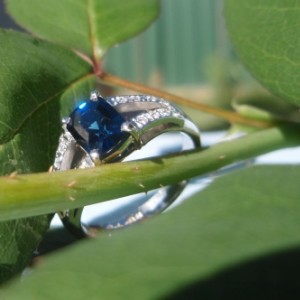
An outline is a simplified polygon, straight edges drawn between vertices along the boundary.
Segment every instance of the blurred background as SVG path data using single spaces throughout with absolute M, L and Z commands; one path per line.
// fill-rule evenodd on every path
M 116 47 L 110 51 L 107 57 L 107 68 L 115 74 L 128 78 L 129 80 L 140 81 L 146 83 L 157 79 L 162 80 L 164 84 L 171 85 L 185 84 L 190 85 L 205 83 L 209 80 L 207 72 L 207 63 L 216 53 L 224 58 L 232 58 L 232 50 L 227 38 L 224 20 L 222 16 L 223 4 L 223 0 L 163 0 L 161 3 L 161 14 L 157 21 L 153 24 L 144 32 L 135 38 L 128 41 Z M 0 0 L 0 27 L 9 28 L 20 29 L 5 12 L 4 1 Z
M 161 14 L 157 21 L 145 32 L 139 36 L 113 49 L 109 54 L 107 67 L 115 73 L 134 81 L 139 81 L 148 82 L 161 80 L 166 85 L 197 85 L 200 83 L 205 83 L 209 80 L 207 72 L 207 64 L 214 54 L 218 54 L 226 58 L 231 57 L 232 51 L 228 41 L 223 16 L 222 18 L 223 0 L 163 0 L 161 3 Z
M 107 71 L 133 81 L 143 83 L 175 93 L 197 101 L 204 102 L 225 108 L 230 108 L 230 102 L 233 97 L 234 90 L 243 82 L 249 82 L 250 76 L 246 73 L 238 62 L 230 44 L 223 16 L 223 0 L 162 0 L 161 5 L 161 13 L 157 21 L 152 24 L 148 29 L 134 38 L 111 49 L 106 56 L 104 63 Z M 207 130 L 223 127 L 226 123 L 211 116 L 202 115 L 196 119 L 204 120 L 200 126 Z M 20 29 L 5 12 L 4 0 L 0 0 L 0 27 Z M 193 116 L 193 112 L 189 111 L 187 113 Z

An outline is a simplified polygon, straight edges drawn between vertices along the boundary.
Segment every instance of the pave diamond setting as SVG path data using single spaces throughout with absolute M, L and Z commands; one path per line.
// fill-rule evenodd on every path
M 107 102 L 111 104 L 111 105 L 115 107 L 124 104 L 136 102 L 152 102 L 160 104 L 160 108 L 150 110 L 147 112 L 142 113 L 138 115 L 134 118 L 132 118 L 131 123 L 133 123 L 136 127 L 140 129 L 148 125 L 152 122 L 156 120 L 169 117 L 178 119 L 184 119 L 185 117 L 181 111 L 173 106 L 167 101 L 161 98 L 157 98 L 153 96 L 147 95 L 131 95 L 129 96 L 122 96 L 110 97 L 106 98 Z
M 56 151 L 55 158 L 53 165 L 53 167 L 54 171 L 59 170 L 61 167 L 64 157 L 65 154 L 69 146 L 74 140 L 74 139 L 70 133 L 69 132 L 65 132 L 67 133 L 62 134 L 59 139 L 59 143 L 58 147 Z

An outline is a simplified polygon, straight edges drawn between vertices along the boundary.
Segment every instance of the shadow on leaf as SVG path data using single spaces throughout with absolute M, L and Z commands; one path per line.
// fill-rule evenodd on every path
M 205 280 L 201 280 L 193 283 L 178 290 L 163 299 L 173 300 L 190 299 L 201 299 L 206 300 L 219 299 L 242 299 L 246 300 L 255 299 L 273 300 L 280 299 L 300 299 L 299 279 L 300 273 L 300 248 L 290 250 L 262 257 L 258 259 L 241 264 L 223 271 Z

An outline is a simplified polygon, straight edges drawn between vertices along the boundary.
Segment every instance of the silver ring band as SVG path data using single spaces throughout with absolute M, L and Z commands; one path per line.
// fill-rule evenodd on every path
M 63 127 L 64 131 L 60 138 L 52 170 L 57 171 L 94 167 L 103 163 L 110 163 L 122 161 L 132 153 L 141 148 L 149 142 L 164 133 L 173 132 L 185 133 L 193 141 L 193 148 L 200 147 L 200 135 L 197 127 L 184 113 L 164 99 L 160 99 L 152 96 L 144 95 L 109 97 L 104 98 L 96 91 L 91 93 L 90 99 L 78 105 L 72 114 L 63 120 Z M 73 234 L 80 238 L 93 235 L 94 228 L 103 229 L 111 229 L 129 225 L 147 217 L 164 211 L 170 204 L 174 202 L 185 187 L 187 182 L 182 182 L 171 186 L 160 188 L 141 205 L 130 213 L 123 216 L 118 220 L 106 225 L 88 227 L 81 223 L 81 216 L 83 208 L 69 210 L 58 213 L 65 227 L 69 229 Z M 93 117 L 88 116 L 95 113 L 95 109 L 90 106 L 99 107 L 101 120 L 95 124 Z M 113 124 L 114 120 L 118 125 Z

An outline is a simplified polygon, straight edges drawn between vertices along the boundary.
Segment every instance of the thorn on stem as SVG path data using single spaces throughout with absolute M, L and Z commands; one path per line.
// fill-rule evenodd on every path
M 131 169 L 134 171 L 135 171 L 135 172 L 140 170 L 141 169 L 137 166 L 135 166 Z
M 66 185 L 68 186 L 66 187 L 70 188 L 74 187 L 76 183 L 76 181 L 72 181 Z
M 18 173 L 17 171 L 14 171 L 7 176 L 11 179 L 17 178 L 16 177 Z
M 145 188 L 145 186 L 141 183 L 137 184 L 142 188 Z
M 75 197 L 69 196 L 69 200 L 73 202 L 74 201 L 77 199 L 73 198 Z

